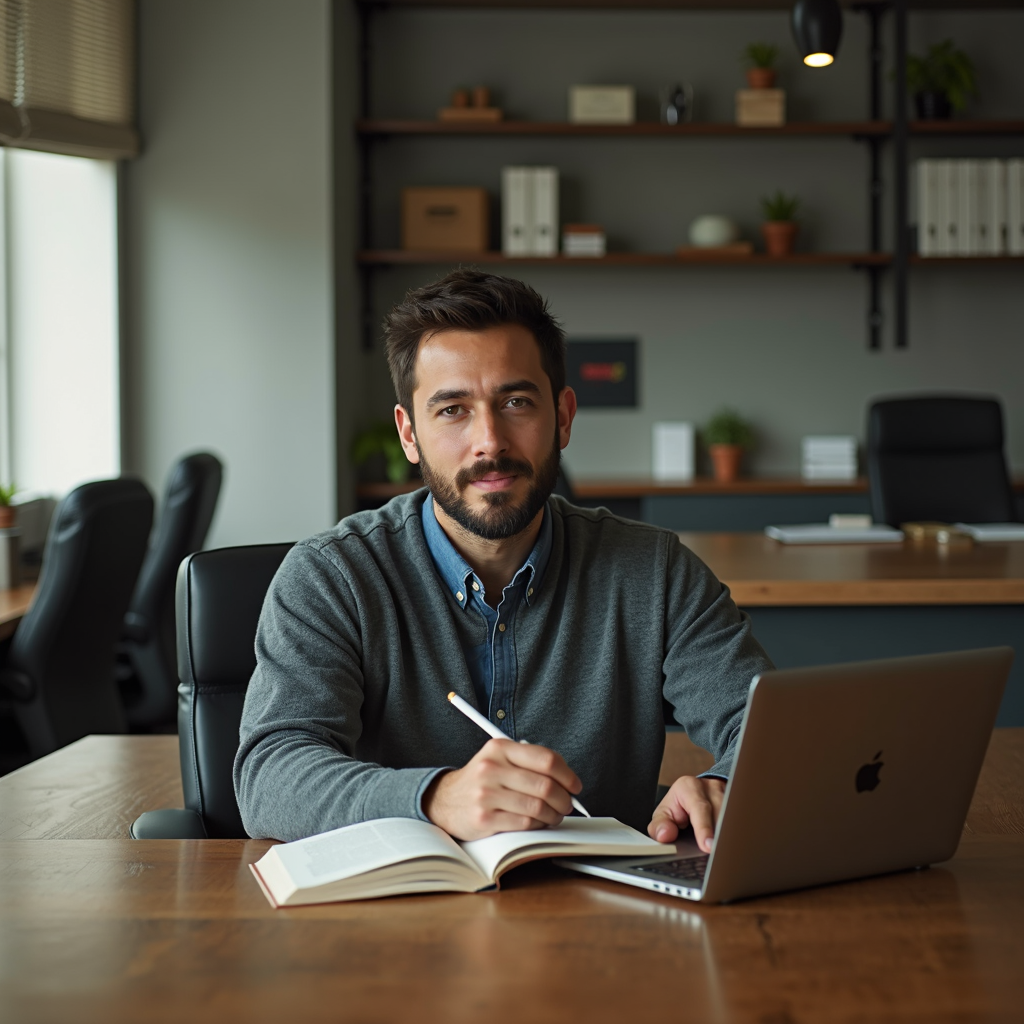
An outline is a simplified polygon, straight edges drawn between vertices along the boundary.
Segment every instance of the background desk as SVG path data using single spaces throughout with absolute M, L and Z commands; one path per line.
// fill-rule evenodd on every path
M 138 811 L 181 799 L 174 737 L 90 737 L 0 780 L 0 1018 L 13 1022 L 333 1021 L 468 1024 L 674 1021 L 974 1021 L 1019 1019 L 1024 993 L 1024 729 L 996 733 L 955 860 L 936 868 L 719 907 L 705 907 L 533 864 L 515 871 L 501 893 L 412 897 L 271 911 L 246 867 L 269 846 L 258 841 L 136 842 L 126 838 L 127 824 Z
M 737 603 L 750 614 L 757 636 L 779 668 L 1008 644 L 1018 651 L 999 715 L 999 726 L 1024 726 L 1024 543 L 937 546 L 916 544 L 800 546 L 783 545 L 760 534 L 680 533 L 680 538 L 729 586 Z

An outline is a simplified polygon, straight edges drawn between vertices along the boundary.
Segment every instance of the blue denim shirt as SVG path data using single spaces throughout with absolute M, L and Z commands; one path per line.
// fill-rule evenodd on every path
M 516 737 L 511 698 L 515 691 L 517 674 L 515 632 L 517 611 L 524 602 L 529 605 L 538 598 L 551 549 L 552 528 L 550 511 L 545 507 L 538 538 L 526 561 L 503 591 L 496 609 L 486 603 L 483 582 L 457 551 L 437 521 L 433 507 L 433 499 L 428 495 L 422 506 L 422 522 L 426 543 L 443 584 L 448 587 L 465 613 L 483 616 L 489 641 L 482 644 L 464 646 L 463 650 L 479 710 L 493 723 L 512 738 Z

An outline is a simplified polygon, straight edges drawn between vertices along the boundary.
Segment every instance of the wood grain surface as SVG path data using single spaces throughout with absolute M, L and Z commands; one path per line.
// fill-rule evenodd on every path
M 13 588 L 0 590 L 0 641 L 13 634 L 17 624 L 27 611 L 33 598 L 36 588 L 36 584 L 32 583 Z
M 679 533 L 682 543 L 694 551 L 731 590 L 735 601 L 742 606 L 875 605 L 1024 604 L 1024 543 L 957 543 L 942 546 L 928 543 L 805 545 L 784 545 L 759 533 L 690 533 Z
M 0 781 L 0 1020 L 16 1022 L 347 1021 L 385 1024 L 398 1021 L 504 1024 L 510 1022 L 732 1021 L 749 1023 L 1009 1021 L 1019 1019 L 1024 992 L 1024 728 L 995 731 L 962 842 L 954 859 L 935 868 L 721 906 L 703 906 L 560 872 L 550 864 L 527 865 L 508 876 L 500 893 L 418 896 L 273 911 L 247 869 L 270 845 L 265 841 L 138 842 L 122 838 L 126 822 L 143 809 L 181 804 L 175 737 L 89 737 Z M 701 752 L 672 732 L 665 763 L 687 764 Z M 19 832 L 10 816 L 24 818 Z

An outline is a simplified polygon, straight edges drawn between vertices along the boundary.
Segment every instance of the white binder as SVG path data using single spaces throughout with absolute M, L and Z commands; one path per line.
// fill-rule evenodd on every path
M 533 187 L 533 254 L 539 256 L 555 256 L 558 252 L 559 226 L 559 198 L 558 193 L 559 177 L 557 167 L 537 167 L 530 169 Z
M 957 255 L 980 255 L 979 214 L 979 161 L 971 160 L 957 160 L 956 165 L 957 188 L 956 251 Z
M 1009 160 L 1006 165 L 1007 179 L 1007 215 L 1008 226 L 1007 249 L 1008 254 L 1018 256 L 1024 255 L 1024 159 Z
M 510 166 L 502 169 L 502 251 L 507 256 L 526 256 L 532 253 L 533 243 L 531 226 L 533 222 L 532 195 L 529 168 Z
M 1003 161 L 996 159 L 991 159 L 980 162 L 979 181 L 980 200 L 979 205 L 979 215 L 980 253 L 984 255 L 1002 255 L 1006 250 L 1006 167 Z
M 918 202 L 918 251 L 921 256 L 933 256 L 937 254 L 938 240 L 938 168 L 936 160 L 922 159 L 917 161 L 916 171 Z
M 958 251 L 957 236 L 957 221 L 959 213 L 959 201 L 957 167 L 957 162 L 953 160 L 938 160 L 937 164 L 938 202 L 938 229 L 935 255 L 947 256 L 956 255 Z

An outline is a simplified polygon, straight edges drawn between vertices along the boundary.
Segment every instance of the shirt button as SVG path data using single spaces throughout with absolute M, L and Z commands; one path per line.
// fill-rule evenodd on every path
M 498 630 L 501 632 L 505 632 L 506 628 L 506 626 L 503 622 L 498 625 Z
M 496 717 L 500 720 L 504 719 L 506 714 L 504 710 L 500 709 L 496 711 Z
M 463 599 L 463 594 L 461 591 L 456 593 L 457 600 L 461 602 Z
M 480 588 L 478 583 L 474 581 L 471 585 L 472 585 L 472 589 L 475 591 L 479 591 Z

